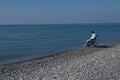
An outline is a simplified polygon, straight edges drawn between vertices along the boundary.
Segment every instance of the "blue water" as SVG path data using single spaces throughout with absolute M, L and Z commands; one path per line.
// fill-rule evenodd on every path
M 12 62 L 16 61 L 20 61 L 24 60 L 29 59 L 40 57 L 56 53 L 62 52 L 67 50 L 79 48 L 83 46 L 86 40 L 87 39 L 91 36 L 90 35 L 91 30 L 93 30 L 97 33 L 98 37 L 97 39 L 99 43 L 103 43 L 104 42 L 120 40 L 120 23 L 94 23 L 89 24 L 58 24 L 40 25 L 0 25 L 0 64 Z

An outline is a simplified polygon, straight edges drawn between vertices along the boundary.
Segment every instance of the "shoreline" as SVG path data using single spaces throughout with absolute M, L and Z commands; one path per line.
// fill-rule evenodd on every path
M 79 47 L 81 48 L 67 50 L 62 52 L 52 54 L 41 57 L 29 59 L 20 61 L 11 62 L 0 64 L 0 66 L 3 65 L 10 65 L 19 63 L 28 62 L 33 60 L 37 60 L 40 59 L 40 60 L 45 58 L 49 58 L 54 56 L 58 56 L 68 52 L 74 51 L 82 49 L 87 49 L 88 47 Z M 108 42 L 102 43 L 96 48 L 106 48 L 110 46 L 119 45 L 120 43 L 120 41 L 112 41 Z M 92 48 L 94 48 L 93 46 Z M 89 48 L 90 48 L 91 47 L 89 47 Z
M 82 67 L 80 65 L 82 65 L 86 63 L 86 61 L 90 62 L 88 61 L 90 61 L 92 57 L 88 60 L 87 60 L 87 56 L 89 58 L 90 56 L 97 55 L 101 56 L 100 54 L 96 54 L 102 52 L 107 52 L 107 53 L 103 55 L 106 55 L 111 50 L 113 49 L 114 51 L 115 47 L 120 46 L 120 41 L 114 41 L 110 42 L 100 44 L 98 47 L 89 47 L 81 48 L 73 50 L 66 51 L 61 53 L 57 53 L 55 54 L 42 57 L 34 59 L 27 60 L 18 62 L 16 62 L 5 64 L 0 65 L 0 79 L 9 80 L 17 79 L 20 80 L 24 80 L 22 79 L 29 80 L 47 80 L 47 77 L 50 80 L 64 80 L 66 79 L 61 76 L 67 77 L 65 78 L 67 79 L 71 77 L 69 76 L 77 73 L 70 74 L 69 71 L 73 70 L 74 73 L 74 68 L 77 69 L 83 70 L 82 69 Z M 95 65 L 101 68 L 100 65 L 101 64 L 102 65 L 104 64 L 100 61 L 100 64 Z M 76 79 L 76 77 L 78 76 L 74 75 L 75 76 L 70 79 Z M 89 64 L 88 66 L 95 66 L 88 63 Z M 86 80 L 88 80 L 87 77 L 89 77 L 88 75 L 86 78 Z M 66 73 L 65 76 L 63 75 L 61 75 Z M 66 71 L 64 73 L 63 69 L 64 70 Z M 59 74 L 59 70 L 60 70 L 61 74 L 60 72 Z M 81 63 L 77 62 L 80 61 Z M 86 64 L 85 67 L 87 67 Z M 53 71 L 53 72 L 51 71 L 52 69 Z M 61 71 L 63 71 L 63 73 L 62 73 Z M 78 78 L 79 79 L 83 77 Z M 85 73 L 80 73 L 83 74 Z M 76 64 L 80 64 L 78 65 Z M 70 67 L 74 67 L 72 68 Z M 94 67 L 90 67 L 92 68 Z M 56 71 L 57 69 L 58 71 Z M 82 72 L 84 71 L 80 71 Z M 69 75 L 67 75 L 68 73 Z M 83 76 L 85 76 L 84 74 Z M 75 67 L 76 66 L 78 67 Z M 66 69 L 67 68 L 69 69 Z

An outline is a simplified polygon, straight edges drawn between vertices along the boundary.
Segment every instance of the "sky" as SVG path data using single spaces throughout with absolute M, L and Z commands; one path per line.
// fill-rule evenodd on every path
M 57 24 L 74 23 L 120 23 L 120 0 L 0 0 L 0 24 Z

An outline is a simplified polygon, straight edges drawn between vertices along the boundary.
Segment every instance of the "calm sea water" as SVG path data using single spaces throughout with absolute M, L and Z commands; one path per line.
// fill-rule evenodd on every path
M 91 30 L 94 30 L 97 34 L 98 36 L 97 41 L 100 43 L 104 42 L 120 40 L 120 24 L 118 23 L 101 23 L 97 24 L 57 24 L 51 25 L 53 24 L 47 25 L 1 25 L 0 28 L 0 64 L 12 62 L 16 61 L 20 61 L 28 59 L 40 57 L 56 53 L 62 52 L 67 50 L 79 48 L 83 46 L 86 40 L 87 39 L 91 36 L 90 35 Z

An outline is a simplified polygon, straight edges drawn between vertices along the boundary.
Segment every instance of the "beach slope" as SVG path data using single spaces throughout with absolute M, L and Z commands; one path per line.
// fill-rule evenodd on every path
M 30 60 L 19 62 L 7 64 L 0 65 L 0 80 L 119 80 L 120 78 L 120 41 L 115 41 L 117 42 L 111 42 L 102 44 L 97 47 L 92 47 L 82 48 L 74 50 L 67 51 L 60 53 L 44 57 Z

